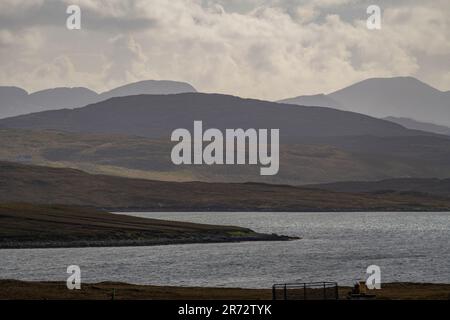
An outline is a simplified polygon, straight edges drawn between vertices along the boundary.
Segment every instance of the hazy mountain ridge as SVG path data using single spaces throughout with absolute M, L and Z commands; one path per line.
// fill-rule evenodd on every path
M 153 80 L 148 80 L 146 81 L 142 81 L 121 86 L 100 94 L 100 101 L 115 97 L 120 97 L 132 95 L 149 94 L 158 94 L 162 95 L 171 94 L 185 93 L 190 92 L 197 92 L 194 87 L 187 83 L 174 81 L 162 80 L 157 81 Z
M 16 109 L 20 109 L 27 105 L 28 101 L 28 92 L 21 88 L 10 86 L 11 87 L 4 86 L 0 88 L 0 103 L 1 107 L 0 116 L 3 114 L 8 115 L 13 115 Z M 34 110 L 37 111 L 39 110 Z
M 442 126 L 431 123 L 422 122 L 407 118 L 390 117 L 386 117 L 385 120 L 389 121 L 394 122 L 403 126 L 410 129 L 425 131 L 440 134 L 446 135 L 450 135 L 450 127 Z
M 311 95 L 299 96 L 294 98 L 290 98 L 278 101 L 280 103 L 293 104 L 305 106 L 317 106 L 328 107 L 332 108 L 341 109 L 343 108 L 340 103 L 328 96 L 324 94 L 319 94 L 317 95 Z
M 40 107 L 44 110 L 52 108 L 66 108 L 82 106 L 92 103 L 99 99 L 99 95 L 95 92 L 89 89 L 82 87 L 74 87 L 70 88 L 64 87 L 49 89 L 44 90 L 35 92 L 28 95 L 29 103 L 32 106 Z
M 14 87 L 0 87 L 0 118 L 15 116 L 22 114 L 26 114 L 48 110 L 80 107 L 114 97 L 125 96 L 139 94 L 171 94 L 189 92 L 196 92 L 195 88 L 186 83 L 173 81 L 166 81 L 146 80 L 121 86 L 99 94 L 96 92 L 84 87 L 63 87 L 41 90 L 30 94 L 22 88 Z
M 326 95 L 326 98 L 337 102 L 332 106 L 338 109 L 346 110 L 365 114 L 376 117 L 382 118 L 390 116 L 411 118 L 421 121 L 434 123 L 442 125 L 450 126 L 450 95 L 412 77 L 395 77 L 391 78 L 375 78 L 367 79 Z M 304 101 L 309 96 L 301 96 L 296 98 L 281 100 L 295 104 L 299 101 Z M 324 98 L 319 95 L 317 99 L 310 102 L 314 105 L 323 106 Z

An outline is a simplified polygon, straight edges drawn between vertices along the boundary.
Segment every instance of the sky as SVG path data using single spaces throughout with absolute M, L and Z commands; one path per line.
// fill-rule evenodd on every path
M 450 0 L 395 0 L 185 0 L 1 0 L 0 5 L 0 85 L 12 85 L 21 87 L 31 92 L 51 87 L 82 86 L 101 92 L 126 83 L 149 79 L 186 81 L 202 92 L 215 92 L 262 99 L 274 100 L 308 94 L 329 93 L 356 82 L 373 77 L 413 76 L 443 91 L 450 90 Z M 81 30 L 70 30 L 66 28 L 67 5 L 77 4 L 81 10 Z M 382 11 L 380 30 L 369 30 L 366 25 L 367 7 L 372 4 L 379 5 Z

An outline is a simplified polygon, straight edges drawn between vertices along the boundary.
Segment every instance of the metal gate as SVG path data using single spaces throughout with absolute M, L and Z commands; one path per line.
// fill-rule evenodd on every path
M 272 299 L 275 300 L 335 300 L 339 299 L 338 286 L 337 282 L 311 282 L 309 283 L 294 283 L 278 284 L 274 284 L 272 288 Z

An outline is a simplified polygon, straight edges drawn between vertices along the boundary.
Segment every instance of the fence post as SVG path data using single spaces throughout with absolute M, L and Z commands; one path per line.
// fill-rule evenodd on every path
M 287 286 L 285 283 L 284 288 L 284 300 L 287 300 Z
M 339 294 L 338 285 L 339 284 L 335 283 L 335 287 L 336 295 L 335 293 L 336 297 L 336 300 L 339 300 Z
M 273 285 L 272 290 L 272 300 L 276 300 L 276 289 L 275 285 Z

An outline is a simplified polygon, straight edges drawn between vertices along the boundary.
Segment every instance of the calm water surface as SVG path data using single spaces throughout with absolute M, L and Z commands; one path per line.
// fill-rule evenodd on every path
M 259 288 L 269 287 L 276 282 L 305 281 L 337 281 L 341 284 L 352 284 L 355 279 L 364 278 L 366 268 L 372 264 L 381 266 L 383 282 L 402 281 L 450 283 L 450 213 L 127 213 L 136 216 L 205 223 L 243 226 L 261 232 L 300 236 L 302 240 L 286 242 L 261 242 L 179 245 L 144 247 L 0 250 L 0 277 L 27 280 L 66 280 L 66 266 L 74 264 L 81 266 L 83 282 L 118 281 L 141 284 L 197 286 L 230 286 Z

